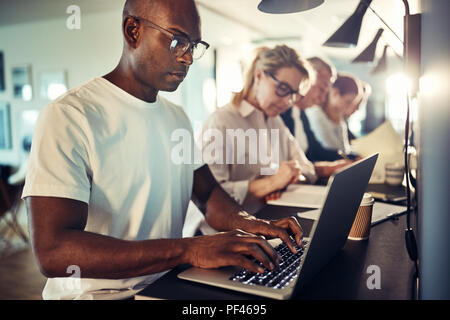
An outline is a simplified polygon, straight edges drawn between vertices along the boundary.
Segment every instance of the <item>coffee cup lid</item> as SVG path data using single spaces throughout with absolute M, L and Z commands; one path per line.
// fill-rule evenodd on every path
M 372 195 L 369 193 L 364 193 L 363 199 L 362 200 L 360 206 L 365 206 L 372 205 L 374 203 L 374 199 Z

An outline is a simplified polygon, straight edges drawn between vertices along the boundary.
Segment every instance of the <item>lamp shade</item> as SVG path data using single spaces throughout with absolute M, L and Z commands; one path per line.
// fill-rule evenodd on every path
M 352 62 L 354 63 L 361 62 L 373 62 L 374 60 L 378 42 L 384 30 L 380 28 L 372 41 L 367 48 L 362 51 Z
M 353 14 L 344 22 L 344 24 L 322 45 L 332 47 L 344 47 L 342 48 L 354 47 L 357 45 L 359 37 L 362 21 L 364 15 L 372 0 L 361 0 Z
M 322 4 L 325 0 L 262 0 L 258 7 L 259 10 L 266 13 L 279 14 L 283 14 L 299 12 L 309 10 L 318 6 Z
M 371 72 L 373 74 L 378 74 L 383 72 L 387 70 L 387 50 L 389 46 L 387 45 L 385 45 L 382 57 L 380 59 L 375 67 Z

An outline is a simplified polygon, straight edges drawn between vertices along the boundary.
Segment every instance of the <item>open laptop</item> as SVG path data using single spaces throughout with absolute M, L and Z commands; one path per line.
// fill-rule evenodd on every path
M 295 292 L 301 288 L 319 272 L 336 254 L 345 244 L 350 230 L 379 154 L 375 154 L 338 171 L 329 179 L 327 187 L 327 195 L 322 207 L 319 219 L 315 221 L 310 233 L 310 238 L 304 238 L 305 246 L 295 255 L 290 252 L 280 239 L 273 239 L 268 241 L 283 258 L 282 265 L 273 271 L 268 270 L 262 275 L 249 272 L 248 270 L 237 267 L 228 267 L 216 269 L 203 269 L 193 267 L 182 272 L 177 276 L 182 279 L 275 299 L 289 299 Z

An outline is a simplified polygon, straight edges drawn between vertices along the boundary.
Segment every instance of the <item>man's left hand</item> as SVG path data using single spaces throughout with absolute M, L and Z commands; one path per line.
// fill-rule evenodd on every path
M 257 235 L 261 235 L 267 238 L 280 238 L 289 248 L 291 252 L 296 253 L 296 250 L 292 244 L 289 233 L 293 235 L 292 236 L 300 247 L 302 246 L 303 231 L 300 224 L 295 216 L 284 218 L 277 220 L 254 219 L 250 219 L 244 226 L 239 228 L 245 231 Z

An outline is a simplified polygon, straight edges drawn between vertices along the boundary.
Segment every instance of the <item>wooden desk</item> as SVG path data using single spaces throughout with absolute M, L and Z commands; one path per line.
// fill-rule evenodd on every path
M 407 217 L 403 216 L 396 220 L 390 220 L 372 227 L 369 241 L 354 241 L 348 240 L 343 248 L 315 277 L 294 299 L 364 299 L 403 300 L 410 299 L 413 285 L 412 276 L 414 272 L 414 265 L 409 259 L 404 242 L 404 231 Z M 215 300 L 263 299 L 260 297 L 178 279 L 177 274 L 189 266 L 180 266 L 159 279 L 139 293 L 139 295 L 161 299 Z M 267 206 L 257 214 L 258 217 L 275 219 L 295 214 L 300 208 Z M 373 265 L 378 266 L 380 271 L 380 289 L 369 289 L 366 283 L 373 273 L 368 267 Z M 306 219 L 300 219 L 306 237 L 309 233 L 314 221 Z

